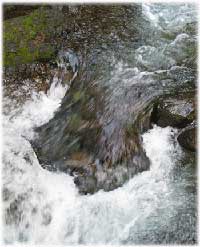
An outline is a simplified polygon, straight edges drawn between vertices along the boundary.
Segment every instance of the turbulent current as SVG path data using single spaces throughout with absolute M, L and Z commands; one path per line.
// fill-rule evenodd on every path
M 62 85 L 60 80 L 55 76 L 50 88 L 46 94 L 42 92 L 38 93 L 32 91 L 32 96 L 21 107 L 11 107 L 13 103 L 8 97 L 4 97 L 3 134 L 3 167 L 2 171 L 3 185 L 3 242 L 9 244 L 25 243 L 30 244 L 146 244 L 184 244 L 196 242 L 196 221 L 197 217 L 196 202 L 196 189 L 195 160 L 187 158 L 176 140 L 177 134 L 177 129 L 169 127 L 163 128 L 156 126 L 143 134 L 142 138 L 145 151 L 151 162 L 150 169 L 136 175 L 121 187 L 109 192 L 101 190 L 92 195 L 80 195 L 71 176 L 61 172 L 51 172 L 42 168 L 28 140 L 34 138 L 34 128 L 46 123 L 53 117 L 55 112 L 59 107 L 68 87 Z M 187 60 L 186 47 L 194 45 L 194 37 L 184 32 L 183 28 L 187 24 L 194 23 L 196 6 L 187 4 L 143 4 L 142 8 L 145 19 L 151 23 L 151 38 L 146 34 L 146 44 L 139 47 L 135 50 L 136 66 L 123 72 L 128 74 L 132 70 L 138 80 L 149 79 L 153 72 L 170 69 L 174 66 L 179 66 L 179 61 Z M 114 79 L 124 68 L 118 63 L 113 74 Z M 121 82 L 125 86 L 132 82 L 128 79 Z M 162 36 L 166 38 L 159 41 Z

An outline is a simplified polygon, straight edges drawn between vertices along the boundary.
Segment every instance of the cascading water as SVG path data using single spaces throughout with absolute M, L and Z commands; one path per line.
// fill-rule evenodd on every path
M 181 160 L 184 156 L 180 146 L 174 141 L 178 130 L 169 127 L 163 128 L 155 126 L 143 135 L 143 143 L 145 151 L 151 162 L 150 170 L 137 175 L 119 188 L 109 192 L 100 191 L 93 195 L 80 196 L 71 176 L 60 172 L 49 172 L 41 167 L 33 150 L 28 140 L 32 139 L 34 135 L 34 128 L 48 122 L 53 116 L 68 88 L 63 86 L 58 78 L 54 77 L 53 82 L 47 94 L 41 93 L 33 93 L 31 98 L 22 107 L 15 109 L 4 115 L 3 124 L 4 145 L 3 152 L 3 209 L 4 216 L 3 239 L 6 244 L 26 243 L 31 244 L 135 244 L 195 243 L 196 239 L 196 182 L 194 168 L 190 163 L 196 161 L 188 161 L 186 165 L 181 166 Z M 143 4 L 143 13 L 146 19 L 151 22 L 152 32 L 156 36 L 146 37 L 146 44 L 137 48 L 136 53 L 136 66 L 133 70 L 137 79 L 145 80 L 145 75 L 149 75 L 156 70 L 166 70 L 178 65 L 179 59 L 184 60 L 188 56 L 184 53 L 186 46 L 192 44 L 194 37 L 179 32 L 185 24 L 193 21 L 195 6 L 185 4 L 179 5 L 178 10 L 176 5 L 150 4 Z M 171 39 L 164 39 L 158 43 L 162 35 L 169 35 Z M 118 70 L 123 70 L 119 68 L 114 74 L 113 78 L 118 76 Z M 125 84 L 131 82 L 127 80 L 121 82 Z M 4 98 L 5 106 L 9 99 Z M 154 47 L 150 45 L 153 41 Z

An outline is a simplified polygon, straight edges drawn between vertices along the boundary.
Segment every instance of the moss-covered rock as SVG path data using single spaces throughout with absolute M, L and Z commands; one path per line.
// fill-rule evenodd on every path
M 50 40 L 52 34 L 49 31 L 49 25 L 48 20 L 47 9 L 41 7 L 41 8 L 35 10 L 28 15 L 18 17 L 6 20 L 3 23 L 3 46 L 4 50 L 3 57 L 4 66 L 12 66 L 16 67 L 17 65 L 31 63 L 38 61 L 52 58 L 54 54 L 54 47 L 51 45 Z

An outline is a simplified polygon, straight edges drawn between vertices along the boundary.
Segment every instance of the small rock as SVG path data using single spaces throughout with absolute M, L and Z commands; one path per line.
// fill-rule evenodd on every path
M 155 107 L 153 112 L 152 115 L 152 122 L 156 123 L 157 125 L 161 127 L 165 127 L 169 126 L 179 128 L 183 128 L 185 127 L 193 121 L 195 120 L 195 109 L 194 104 L 192 99 L 178 99 L 168 98 L 170 99 L 165 99 L 159 102 L 157 106 Z
M 196 126 L 192 126 L 194 125 L 190 126 L 189 126 L 182 130 L 177 139 L 180 145 L 187 150 L 194 152 L 196 151 Z
M 90 176 L 78 176 L 74 178 L 74 183 L 78 186 L 79 190 L 80 193 L 83 194 L 88 194 L 86 193 L 92 194 L 96 192 L 97 188 L 97 182 L 95 178 L 96 177 Z

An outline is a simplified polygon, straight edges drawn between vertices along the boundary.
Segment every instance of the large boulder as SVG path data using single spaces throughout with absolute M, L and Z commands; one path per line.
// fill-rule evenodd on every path
M 130 51 L 129 42 L 134 46 L 134 37 L 137 38 L 135 34 L 138 32 L 136 24 L 136 16 L 140 14 L 140 9 L 135 6 L 129 6 L 128 10 L 126 6 L 93 6 L 89 7 L 84 11 L 79 11 L 82 18 L 79 24 L 83 27 L 80 30 L 85 45 L 81 56 L 77 51 L 77 57 L 80 62 L 77 75 L 62 102 L 60 109 L 55 113 L 55 117 L 46 124 L 36 130 L 37 135 L 32 144 L 42 166 L 51 170 L 60 170 L 71 174 L 75 176 L 75 181 L 81 193 L 93 193 L 100 189 L 111 190 L 121 185 L 128 179 L 139 172 L 149 169 L 150 163 L 142 147 L 142 142 L 141 133 L 150 127 L 150 117 L 153 104 L 149 106 L 150 102 L 157 93 L 154 87 L 151 88 L 151 95 L 144 89 L 150 86 L 140 82 L 140 78 L 136 78 L 135 71 L 125 68 L 121 70 L 113 68 L 113 58 L 124 59 Z M 65 62 L 61 55 L 61 65 Z M 67 54 L 65 49 L 62 54 Z M 108 21 L 111 25 L 107 25 Z M 130 80 L 125 84 L 124 82 Z

